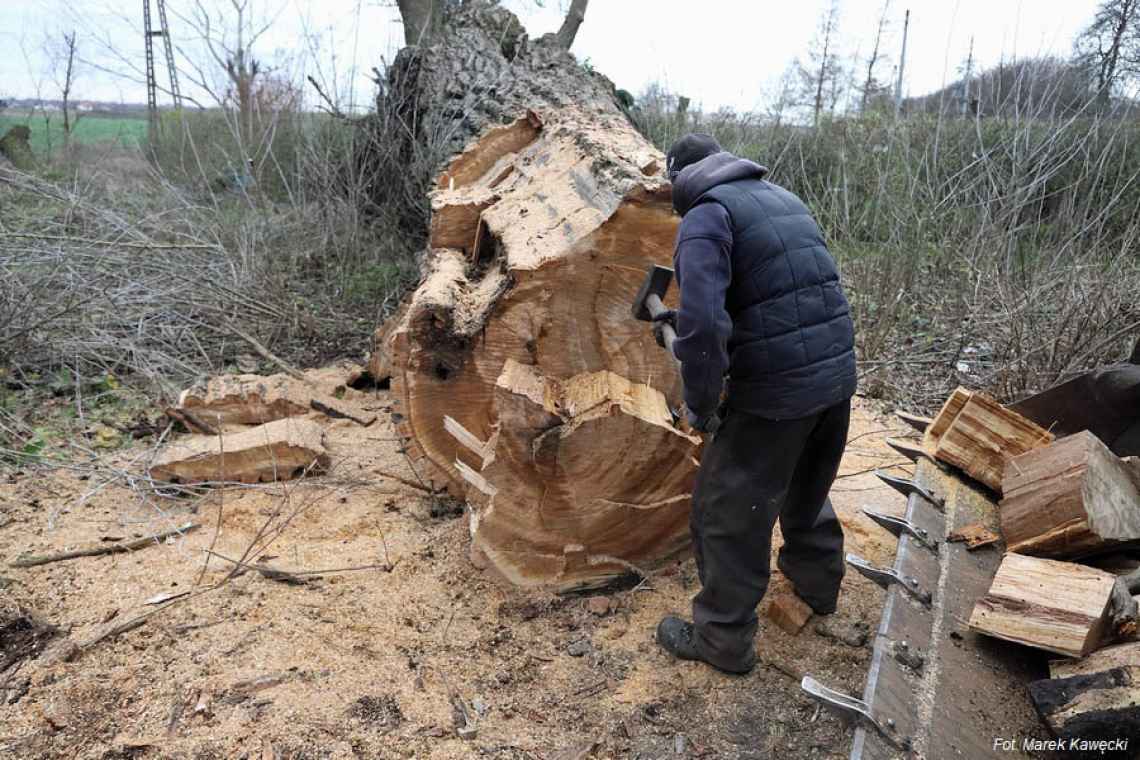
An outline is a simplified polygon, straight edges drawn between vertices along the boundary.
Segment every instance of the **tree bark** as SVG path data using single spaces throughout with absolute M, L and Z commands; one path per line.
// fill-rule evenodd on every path
M 405 34 L 405 45 L 414 46 L 431 44 L 442 20 L 442 0 L 398 0 L 397 4 L 402 18 Z
M 681 402 L 675 364 L 656 345 L 648 325 L 631 318 L 630 305 L 650 264 L 669 264 L 677 225 L 662 172 L 663 156 L 634 129 L 617 105 L 609 82 L 579 66 L 553 35 L 534 43 L 527 41 L 513 16 L 489 2 L 470 2 L 448 16 L 438 41 L 416 63 L 423 119 L 443 122 L 462 105 L 464 117 L 451 123 L 457 140 L 479 135 L 439 173 L 431 193 L 430 242 L 421 283 L 394 319 L 378 332 L 376 350 L 391 365 L 395 418 L 419 475 L 468 498 L 474 557 L 517 585 L 593 586 L 631 569 L 652 567 L 688 547 L 688 504 L 700 440 L 675 428 L 669 412 Z

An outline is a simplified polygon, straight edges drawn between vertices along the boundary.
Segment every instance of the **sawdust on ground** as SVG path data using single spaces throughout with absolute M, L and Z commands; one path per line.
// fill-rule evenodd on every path
M 692 560 L 674 563 L 643 583 L 585 596 L 557 596 L 508 588 L 473 568 L 467 557 L 467 526 L 455 503 L 421 489 L 385 415 L 369 426 L 312 414 L 325 427 L 333 472 L 304 481 L 214 490 L 200 497 L 161 498 L 132 481 L 153 451 L 139 446 L 89 464 L 51 471 L 0 472 L 0 559 L 153 534 L 192 519 L 203 527 L 178 539 L 131 553 L 82 558 L 24 569 L 0 568 L 0 620 L 29 612 L 63 631 L 44 655 L 25 657 L 0 675 L 0 751 L 13 758 L 591 758 L 842 758 L 849 752 L 851 729 L 801 694 L 797 680 L 804 672 L 848 693 L 862 694 L 871 644 L 855 647 L 813 632 L 813 624 L 793 638 L 762 618 L 757 648 L 763 663 L 746 677 L 723 676 L 700 664 L 673 661 L 652 642 L 655 623 L 667 612 L 685 612 L 698 585 Z M 864 505 L 901 513 L 903 500 L 876 480 L 870 470 L 900 461 L 882 442 L 895 426 L 857 399 L 848 452 L 832 498 L 847 531 L 847 548 L 877 563 L 890 564 L 895 541 L 861 514 Z M 839 617 L 849 626 L 877 627 L 884 594 L 862 576 L 847 574 Z M 274 568 L 310 572 L 364 566 L 369 569 L 307 574 L 303 585 L 288 585 L 248 571 L 211 590 L 232 568 L 259 535 Z M 59 641 L 82 643 L 148 611 L 145 625 L 69 653 Z M 377 413 L 389 410 L 388 392 L 348 390 L 344 400 Z M 311 373 L 328 389 L 344 380 L 344 367 Z M 459 738 L 455 727 L 461 709 L 475 730 L 473 738 Z M 193 592 L 163 605 L 147 605 L 155 596 Z M 775 570 L 773 590 L 786 586 Z

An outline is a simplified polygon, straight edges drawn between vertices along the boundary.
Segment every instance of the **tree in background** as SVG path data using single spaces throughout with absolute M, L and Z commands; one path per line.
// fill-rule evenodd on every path
M 1112 94 L 1140 74 L 1140 0 L 1103 0 L 1092 21 L 1077 38 L 1075 48 L 1077 62 L 1087 70 L 1094 86 L 1097 100 L 1102 109 L 1108 107 Z
M 881 81 L 877 73 L 878 68 L 888 63 L 888 58 L 884 51 L 885 37 L 889 27 L 888 15 L 890 10 L 891 0 L 884 0 L 878 19 L 871 54 L 867 57 L 865 73 L 862 84 L 859 89 L 860 100 L 859 113 L 866 113 L 869 104 L 873 104 L 875 100 L 889 92 L 889 83 Z
M 846 74 L 838 52 L 839 38 L 840 0 L 831 0 L 821 17 L 806 60 L 797 62 L 804 102 L 812 104 L 812 125 L 818 125 L 823 111 L 833 112 L 841 95 Z
M 61 33 L 61 40 L 46 45 L 51 61 L 52 76 L 61 94 L 62 123 L 65 145 L 70 143 L 71 133 L 82 115 L 73 110 L 72 92 L 77 75 L 77 54 L 78 48 L 76 30 Z
M 255 110 L 259 80 L 267 71 L 254 52 L 254 48 L 271 27 L 284 6 L 275 15 L 256 14 L 250 0 L 228 0 L 228 6 L 209 6 L 202 0 L 195 0 L 193 8 L 187 15 L 172 9 L 172 13 L 188 28 L 194 32 L 208 55 L 208 64 L 202 63 L 197 56 L 189 55 L 179 46 L 179 51 L 191 70 L 189 78 L 192 83 L 208 93 L 218 104 L 236 111 L 236 135 L 243 146 L 251 144 L 256 138 Z M 219 73 L 225 76 L 219 82 Z

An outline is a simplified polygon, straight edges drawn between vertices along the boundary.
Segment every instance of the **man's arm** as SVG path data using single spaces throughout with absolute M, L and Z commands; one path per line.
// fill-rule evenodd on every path
M 716 411 L 729 361 L 727 346 L 733 327 L 731 319 L 725 308 L 726 291 L 731 281 L 732 228 L 728 212 L 717 202 L 706 202 L 694 208 L 686 214 L 680 228 L 674 262 L 681 295 L 681 303 L 677 315 L 677 339 L 674 345 L 674 353 L 681 362 L 685 404 L 696 418 L 707 418 Z

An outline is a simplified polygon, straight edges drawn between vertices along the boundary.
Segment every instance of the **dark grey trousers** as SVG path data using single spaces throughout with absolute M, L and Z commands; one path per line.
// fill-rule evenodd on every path
M 733 409 L 704 451 L 692 501 L 691 528 L 701 588 L 692 603 L 697 650 L 710 662 L 732 666 L 750 660 L 758 621 L 756 611 L 769 583 L 772 530 L 779 518 L 784 544 L 778 556 L 778 568 L 789 578 L 800 597 L 821 614 L 834 611 L 844 568 L 843 531 L 828 498 L 846 443 L 850 412 L 849 400 L 807 418 L 779 421 L 763 419 Z

